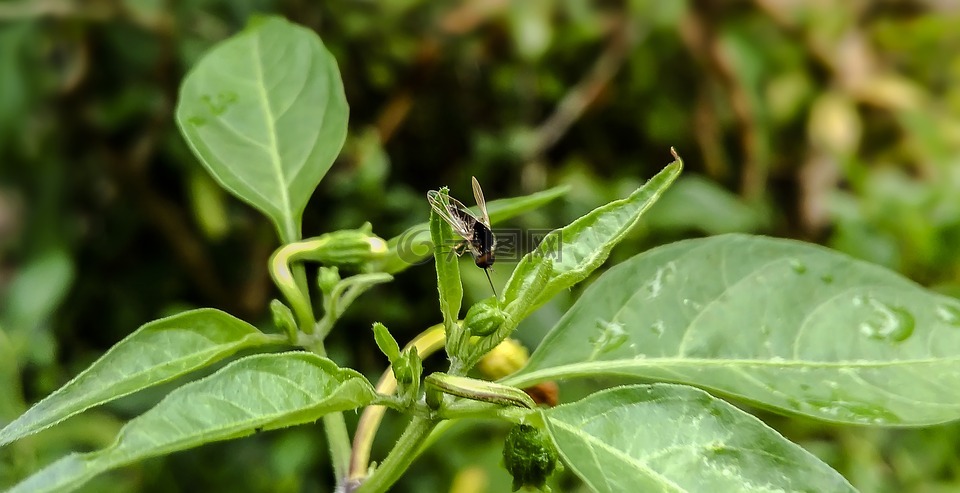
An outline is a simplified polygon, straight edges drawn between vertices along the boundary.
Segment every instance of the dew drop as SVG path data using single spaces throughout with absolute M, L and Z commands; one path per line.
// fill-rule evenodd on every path
M 658 337 L 662 336 L 665 331 L 665 324 L 663 320 L 658 320 L 652 324 L 650 328 L 652 332 L 658 336 Z
M 612 351 L 620 347 L 627 341 L 629 337 L 622 324 L 614 322 L 609 322 L 598 319 L 596 323 L 597 329 L 594 335 L 589 340 L 594 347 L 594 349 L 590 359 L 594 359 L 598 355 Z
M 653 278 L 644 286 L 648 293 L 648 299 L 657 298 L 660 294 L 665 284 L 671 280 L 676 269 L 674 262 L 671 261 L 659 268 Z
M 803 274 L 807 272 L 807 266 L 798 260 L 796 259 L 791 259 L 789 262 L 791 268 L 795 273 L 799 274 Z
M 206 125 L 207 121 L 204 117 L 200 116 L 190 116 L 187 121 L 192 125 L 196 127 L 200 127 Z
M 868 299 L 867 301 L 874 312 L 868 320 L 861 323 L 859 327 L 861 334 L 872 339 L 885 340 L 893 342 L 903 341 L 912 335 L 915 325 L 914 317 L 905 309 L 888 305 L 875 299 Z
M 688 298 L 684 298 L 683 300 L 683 304 L 690 307 L 695 310 L 698 311 L 702 309 L 702 305 L 699 303 L 695 301 Z
M 936 307 L 936 315 L 943 322 L 955 327 L 960 327 L 960 308 L 954 305 L 943 304 Z
M 832 284 L 834 280 L 833 276 L 829 274 L 825 274 L 820 277 L 820 279 L 826 284 Z
M 658 297 L 663 288 L 662 278 L 663 268 L 657 270 L 657 272 L 653 279 L 646 283 L 645 288 L 648 293 L 648 299 L 650 299 Z

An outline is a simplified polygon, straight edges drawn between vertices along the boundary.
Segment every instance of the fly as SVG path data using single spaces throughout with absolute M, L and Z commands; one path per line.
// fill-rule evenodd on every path
M 489 271 L 495 260 L 496 239 L 491 229 L 489 217 L 481 188 L 476 178 L 472 176 L 472 185 L 475 199 L 481 213 L 480 217 L 473 215 L 464 204 L 453 198 L 433 190 L 427 192 L 428 201 L 435 212 L 450 225 L 454 232 L 464 240 L 452 249 L 459 257 L 466 251 L 470 251 L 476 265 L 484 270 L 495 296 L 496 292 Z

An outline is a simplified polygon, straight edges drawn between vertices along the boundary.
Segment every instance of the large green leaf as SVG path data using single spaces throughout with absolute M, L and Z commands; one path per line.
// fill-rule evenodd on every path
M 284 244 L 300 239 L 301 217 L 307 201 L 341 149 L 347 132 L 348 109 L 336 61 L 313 31 L 277 18 L 266 18 L 255 22 L 241 33 L 217 45 L 191 70 L 182 84 L 176 114 L 177 121 L 188 144 L 205 167 L 224 188 L 264 213 L 275 223 Z
M 682 160 L 675 155 L 675 160 L 628 197 L 597 208 L 572 223 L 545 236 L 536 249 L 523 257 L 514 270 L 504 290 L 503 301 L 506 306 L 505 310 L 517 321 L 521 320 L 559 292 L 583 280 L 606 260 L 614 246 L 627 234 L 638 221 L 640 217 L 661 195 L 679 175 L 682 169 Z
M 69 492 L 102 472 L 147 458 L 199 446 L 206 443 L 249 435 L 258 430 L 274 429 L 315 421 L 326 414 L 352 409 L 369 404 L 375 399 L 376 393 L 367 380 L 356 371 L 338 368 L 332 361 L 310 353 L 289 352 L 252 356 L 232 363 L 210 376 L 174 390 L 155 407 L 131 421 L 121 429 L 117 441 L 108 449 L 84 454 L 72 454 L 53 463 L 14 487 L 8 493 Z
M 550 379 L 581 376 L 622 375 L 692 384 L 783 411 L 841 423 L 893 425 L 925 425 L 960 419 L 960 322 L 960 302 L 928 291 L 892 272 L 821 247 L 795 241 L 743 235 L 729 235 L 680 242 L 651 250 L 613 268 L 598 279 L 550 332 L 519 374 L 506 380 L 519 386 Z
M 853 487 L 838 473 L 799 446 L 790 442 L 756 418 L 700 390 L 680 385 L 656 384 L 620 387 L 596 393 L 580 401 L 545 410 L 547 428 L 565 461 L 578 476 L 596 492 L 811 492 L 854 492 Z
M 228 314 L 212 309 L 198 309 L 151 322 L 142 326 L 113 347 L 79 375 L 49 396 L 32 407 L 0 431 L 0 445 L 44 429 L 89 408 L 175 378 L 218 361 L 244 348 L 281 342 L 285 339 L 279 336 L 264 334 L 251 325 Z

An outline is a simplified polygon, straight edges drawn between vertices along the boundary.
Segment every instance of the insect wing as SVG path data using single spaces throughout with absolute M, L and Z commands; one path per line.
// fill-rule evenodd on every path
M 458 212 L 465 212 L 463 205 L 457 200 L 433 190 L 427 192 L 428 201 L 435 212 L 445 221 L 451 226 L 455 233 L 467 240 L 471 239 L 473 234 L 472 225 L 466 223 Z
M 478 181 L 475 177 L 472 177 L 472 185 L 475 199 L 482 216 L 481 221 L 489 230 L 491 227 L 490 221 L 485 202 L 482 190 Z

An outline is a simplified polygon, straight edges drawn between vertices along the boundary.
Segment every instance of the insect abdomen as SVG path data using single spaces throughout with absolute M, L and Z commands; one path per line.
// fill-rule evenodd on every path
M 473 241 L 479 253 L 475 258 L 475 262 L 477 266 L 485 269 L 491 267 L 495 260 L 495 238 L 491 230 L 482 223 L 478 221 L 473 225 Z

